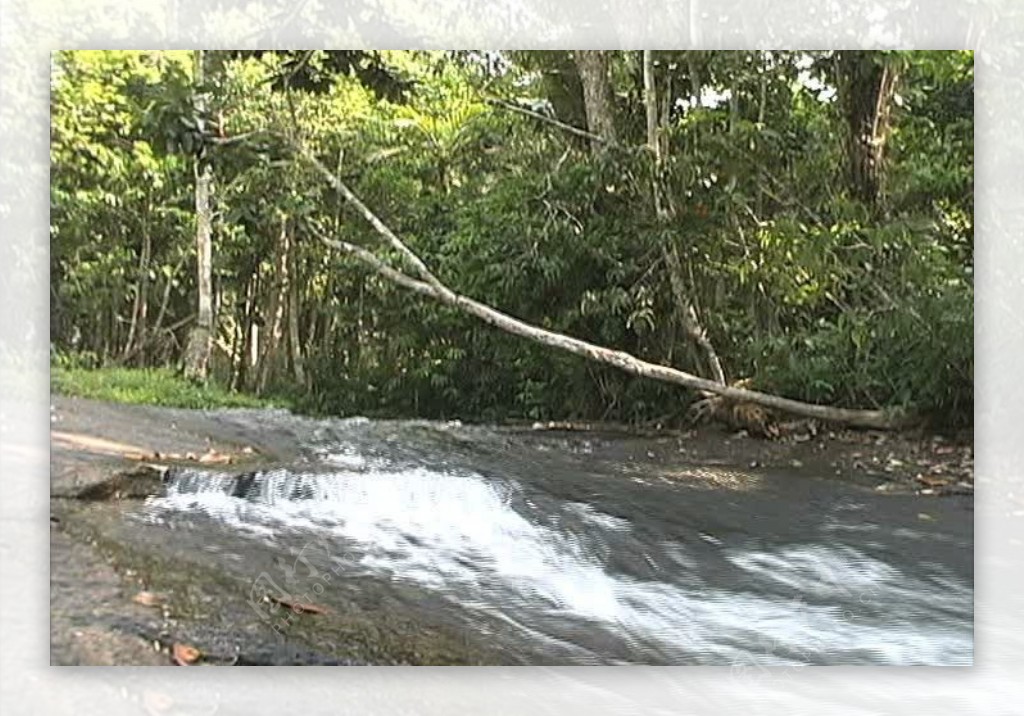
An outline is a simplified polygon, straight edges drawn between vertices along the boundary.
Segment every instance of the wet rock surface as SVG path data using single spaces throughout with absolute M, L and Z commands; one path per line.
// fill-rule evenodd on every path
M 148 464 L 99 442 L 55 441 L 52 456 L 52 659 L 54 663 L 171 663 L 174 644 L 192 645 L 203 654 L 197 664 L 482 664 L 652 663 L 763 664 L 844 663 L 969 663 L 972 657 L 973 579 L 972 498 L 923 494 L 912 460 L 936 454 L 931 440 L 859 434 L 767 443 L 715 431 L 635 437 L 591 431 L 562 433 L 414 421 L 314 420 L 276 411 L 183 411 L 54 398 L 54 431 L 111 441 L 143 454 L 238 455 L 231 465 L 202 465 L 195 459 Z M 948 451 L 941 440 L 939 455 L 963 466 L 964 445 Z M 161 595 L 158 605 L 146 606 L 133 599 L 141 590 Z

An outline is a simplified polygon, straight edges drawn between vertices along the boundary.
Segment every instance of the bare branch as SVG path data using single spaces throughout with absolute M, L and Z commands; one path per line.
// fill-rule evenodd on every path
M 296 150 L 321 173 L 331 186 L 341 193 L 350 204 L 355 207 L 380 235 L 384 237 L 392 247 L 398 251 L 415 270 L 417 274 L 429 284 L 441 287 L 441 283 L 429 270 L 423 261 L 384 224 L 382 220 L 373 213 L 346 184 L 303 145 L 291 143 Z
M 345 241 L 330 238 L 317 228 L 311 225 L 312 230 L 324 244 L 332 248 L 351 254 L 383 276 L 396 283 L 405 287 L 432 297 L 437 297 L 437 288 L 431 284 L 420 281 L 392 267 L 368 250 Z
M 417 280 L 391 267 L 368 250 L 343 241 L 331 239 L 316 231 L 325 244 L 352 255 L 384 277 L 404 287 L 456 308 L 506 332 L 598 362 L 613 366 L 633 375 L 667 382 L 745 402 L 753 402 L 769 408 L 807 417 L 876 429 L 893 429 L 905 423 L 902 414 L 875 410 L 854 410 L 805 403 L 760 392 L 726 385 L 669 367 L 645 362 L 625 352 L 606 348 L 532 325 L 458 293 L 439 282 L 428 282 Z
M 588 131 L 510 102 L 498 98 L 488 97 L 484 101 L 491 105 L 524 115 L 550 124 L 570 133 L 587 139 L 594 142 L 613 144 L 603 137 Z

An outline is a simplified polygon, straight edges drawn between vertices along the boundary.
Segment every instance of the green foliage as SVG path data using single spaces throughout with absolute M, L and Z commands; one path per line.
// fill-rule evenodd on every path
M 284 407 L 280 400 L 269 400 L 232 392 L 216 385 L 201 386 L 186 380 L 167 368 L 138 369 L 111 367 L 103 368 L 88 368 L 65 361 L 65 365 L 54 365 L 51 369 L 52 391 L 63 395 L 126 403 L 198 409 L 231 408 Z
M 611 74 L 622 146 L 594 154 L 586 142 L 544 122 L 493 106 L 484 97 L 501 96 L 572 126 L 587 121 L 570 52 L 208 52 L 209 73 L 202 89 L 192 86 L 190 53 L 60 52 L 54 78 L 52 144 L 53 332 L 58 347 L 88 355 L 92 365 L 170 366 L 178 361 L 194 304 L 193 156 L 198 143 L 215 169 L 214 276 L 218 331 L 214 373 L 225 385 L 288 396 L 302 408 L 322 412 L 496 420 L 512 417 L 644 420 L 682 416 L 689 396 L 673 387 L 641 380 L 524 342 L 395 286 L 319 243 L 320 232 L 371 249 L 401 267 L 397 254 L 278 138 L 301 141 L 326 163 L 454 289 L 532 323 L 700 374 L 707 369 L 682 327 L 663 250 L 672 246 L 682 261 L 682 281 L 731 378 L 753 377 L 759 387 L 796 398 L 849 406 L 908 406 L 945 423 L 970 423 L 973 410 L 973 61 L 969 52 L 912 52 L 887 55 L 900 69 L 880 205 L 867 205 L 847 190 L 843 122 L 830 52 L 655 52 L 655 78 L 663 97 L 665 160 L 659 169 L 672 219 L 659 222 L 651 198 L 652 159 L 646 149 L 639 52 L 614 52 Z M 196 91 L 207 94 L 206 113 L 196 113 Z M 297 323 L 299 367 L 288 334 Z
M 877 314 L 863 309 L 842 313 L 832 320 L 821 319 L 816 326 L 795 335 L 767 339 L 756 347 L 761 352 L 753 360 L 763 368 L 758 374 L 762 381 L 793 397 L 814 402 L 872 406 L 895 405 L 913 406 L 934 424 L 946 427 L 960 427 L 971 423 L 973 416 L 973 343 L 964 337 L 971 335 L 973 306 L 970 297 L 952 290 L 914 302 L 911 310 L 892 309 Z

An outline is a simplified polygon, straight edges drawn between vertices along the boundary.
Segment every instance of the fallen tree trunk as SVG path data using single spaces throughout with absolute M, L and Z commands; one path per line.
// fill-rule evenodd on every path
M 316 232 L 325 244 L 353 256 L 382 276 L 399 285 L 462 311 L 508 333 L 598 362 L 613 366 L 633 375 L 675 384 L 742 402 L 748 402 L 790 414 L 858 427 L 885 430 L 898 429 L 909 424 L 908 416 L 902 411 L 848 409 L 808 403 L 727 385 L 666 366 L 647 362 L 625 352 L 603 347 L 535 326 L 453 291 L 428 270 L 424 262 L 358 199 L 357 195 L 309 151 L 300 147 L 299 152 L 315 166 L 331 185 L 349 200 L 383 238 L 403 256 L 419 278 L 414 277 L 394 268 L 366 249 Z

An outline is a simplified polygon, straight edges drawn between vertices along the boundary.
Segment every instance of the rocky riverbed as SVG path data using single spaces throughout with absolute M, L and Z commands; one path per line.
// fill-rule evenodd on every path
M 604 663 L 800 664 L 805 663 L 970 663 L 973 653 L 973 462 L 969 443 L 948 438 L 818 431 L 771 443 L 714 429 L 632 436 L 606 431 L 487 427 L 417 421 L 315 420 L 272 410 L 193 411 L 123 405 L 54 396 L 51 421 L 51 661 L 56 664 L 527 664 Z

